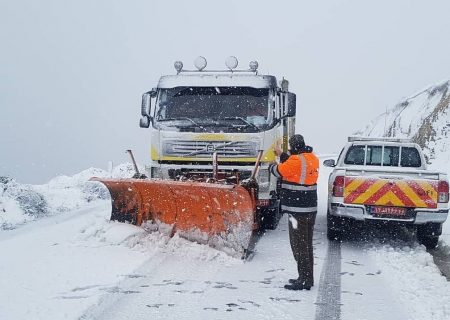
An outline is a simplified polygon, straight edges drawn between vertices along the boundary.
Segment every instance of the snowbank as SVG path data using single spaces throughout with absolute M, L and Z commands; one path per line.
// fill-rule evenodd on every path
M 107 190 L 101 183 L 88 181 L 93 177 L 104 177 L 127 178 L 132 176 L 134 172 L 133 167 L 131 163 L 125 163 L 115 167 L 111 172 L 96 168 L 90 168 L 72 176 L 57 176 L 46 184 L 40 185 L 33 185 L 19 184 L 13 179 L 5 177 L 0 177 L 0 229 L 7 230 L 16 228 L 26 223 L 37 219 L 43 216 L 47 216 L 82 208 L 96 201 L 109 199 L 109 194 Z
M 381 271 L 389 276 L 389 288 L 394 291 L 394 296 L 399 299 L 409 312 L 410 319 L 450 319 L 450 288 L 445 278 L 441 274 L 439 270 L 433 261 L 433 257 L 428 253 L 424 247 L 419 245 L 413 246 L 394 247 L 390 245 L 386 245 L 381 247 L 374 247 L 368 250 L 369 254 L 380 268 Z

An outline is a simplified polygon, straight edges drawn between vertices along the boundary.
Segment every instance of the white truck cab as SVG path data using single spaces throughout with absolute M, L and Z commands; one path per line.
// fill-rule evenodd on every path
M 360 137 L 349 137 L 348 142 L 342 150 L 337 160 L 331 159 L 323 161 L 325 166 L 334 167 L 328 182 L 328 206 L 327 211 L 328 221 L 327 230 L 329 240 L 340 239 L 351 221 L 372 222 L 376 221 L 401 223 L 416 227 L 419 242 L 430 248 L 434 248 L 437 244 L 439 236 L 442 232 L 442 225 L 448 217 L 449 187 L 447 174 L 427 170 L 425 158 L 419 145 L 405 139 Z
M 288 92 L 288 81 L 283 79 L 278 86 L 276 77 L 269 75 L 258 74 L 258 62 L 251 61 L 248 70 L 236 70 L 237 60 L 234 56 L 227 59 L 227 70 L 205 71 L 206 59 L 199 57 L 195 63 L 197 70 L 184 70 L 182 62 L 175 62 L 176 75 L 166 75 L 161 77 L 156 88 L 144 94 L 142 101 L 140 127 L 149 128 L 151 162 L 146 166 L 147 176 L 151 178 L 172 179 L 192 178 L 211 175 L 213 171 L 213 154 L 217 155 L 220 175 L 225 178 L 236 177 L 240 180 L 248 178 L 254 166 L 259 150 L 263 151 L 258 177 L 259 190 L 257 206 L 262 215 L 266 227 L 275 228 L 280 216 L 278 191 L 279 183 L 268 171 L 269 163 L 275 161 L 274 146 L 281 143 L 285 152 L 288 147 L 287 140 L 295 133 L 296 94 Z

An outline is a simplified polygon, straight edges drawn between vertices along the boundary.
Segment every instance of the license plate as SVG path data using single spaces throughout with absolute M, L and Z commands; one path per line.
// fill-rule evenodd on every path
M 382 207 L 376 206 L 378 207 L 372 207 L 371 210 L 372 213 L 378 215 L 387 215 L 402 216 L 406 215 L 406 208 L 400 207 Z

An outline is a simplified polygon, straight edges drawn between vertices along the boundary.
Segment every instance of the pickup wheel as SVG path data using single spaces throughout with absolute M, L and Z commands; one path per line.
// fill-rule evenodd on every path
M 436 248 L 436 247 L 438 243 L 439 237 L 431 236 L 433 237 L 426 236 L 428 237 L 419 238 L 419 243 L 425 246 L 427 250 L 433 249 Z
M 431 224 L 419 225 L 417 228 L 417 239 L 419 243 L 425 246 L 428 250 L 433 249 L 437 246 L 439 238 L 440 233 L 441 235 L 442 225 L 440 224 L 433 223 Z
M 340 219 L 331 215 L 327 211 L 327 236 L 328 240 L 333 241 L 341 241 L 342 239 L 342 231 L 340 227 L 342 223 L 338 220 Z
M 341 241 L 342 239 L 342 231 L 340 230 L 331 229 L 330 227 L 327 227 L 327 236 L 328 240 L 333 241 Z

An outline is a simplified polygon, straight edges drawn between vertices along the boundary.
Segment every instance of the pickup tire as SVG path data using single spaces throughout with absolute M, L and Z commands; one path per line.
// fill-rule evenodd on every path
M 333 241 L 339 241 L 339 243 L 342 239 L 342 222 L 340 218 L 332 216 L 328 211 L 327 214 L 327 236 L 328 240 Z
M 442 224 L 436 223 L 430 223 L 426 224 L 417 226 L 417 239 L 419 243 L 425 246 L 428 250 L 433 249 L 437 246 L 439 238 L 439 236 L 442 232 Z
M 327 237 L 329 241 L 339 241 L 339 243 L 342 239 L 342 231 L 340 230 L 330 229 L 332 228 L 327 227 Z
M 436 236 L 431 237 L 427 236 L 428 237 L 419 238 L 419 243 L 425 246 L 427 250 L 435 249 L 438 243 L 439 237 L 434 237 Z

